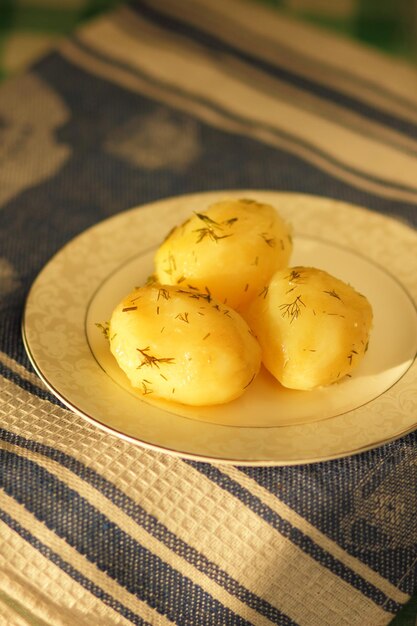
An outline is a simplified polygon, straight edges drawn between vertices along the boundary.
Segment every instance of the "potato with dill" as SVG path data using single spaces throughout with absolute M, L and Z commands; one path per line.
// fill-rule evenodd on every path
M 155 258 L 155 276 L 160 283 L 184 286 L 190 285 L 202 291 L 207 287 L 215 298 L 237 310 L 253 299 L 276 270 L 287 265 L 292 249 L 291 235 L 289 227 L 272 206 L 246 199 L 222 201 L 212 205 L 204 212 L 196 212 L 180 226 L 174 228 L 157 251 Z
M 116 308 L 111 316 L 109 334 L 111 351 L 133 386 L 143 394 L 191 405 L 209 405 L 227 402 L 241 395 L 254 379 L 260 369 L 260 347 L 243 318 L 233 310 L 213 299 L 209 291 L 183 290 L 177 287 L 153 284 L 138 288 L 125 298 Z
M 305 267 L 295 267 L 278 271 L 250 305 L 244 315 L 261 344 L 263 363 L 284 387 L 302 390 L 309 390 L 336 382 L 356 368 L 362 360 L 367 349 L 372 321 L 372 309 L 368 300 L 351 286 L 320 269 Z

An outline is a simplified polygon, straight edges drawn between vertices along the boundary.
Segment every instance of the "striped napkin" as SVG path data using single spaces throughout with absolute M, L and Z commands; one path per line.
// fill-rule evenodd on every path
M 55 46 L 62 36 L 67 35 L 73 31 L 74 27 L 104 11 L 121 4 L 122 0 L 4 0 L 0 5 L 0 80 L 23 70 L 32 62 Z M 390 53 L 417 61 L 416 28 L 414 16 L 415 4 L 412 0 L 407 3 L 373 3 L 368 0 L 339 0 L 335 3 L 330 0 L 252 0 L 264 3 L 289 16 L 295 17 L 378 47 Z
M 243 0 L 139 0 L 91 23 L 25 74 L 5 83 L 0 90 L 0 616 L 0 625 L 166 624 L 193 625 L 377 626 L 389 623 L 417 589 L 416 434 L 369 452 L 331 462 L 291 467 L 242 468 L 187 461 L 131 445 L 102 431 L 68 411 L 47 391 L 30 367 L 20 337 L 21 312 L 28 289 L 45 262 L 71 238 L 96 222 L 135 205 L 176 194 L 213 189 L 272 189 L 325 195 L 362 205 L 417 225 L 417 74 L 411 67 Z M 408 410 L 417 411 L 411 398 Z

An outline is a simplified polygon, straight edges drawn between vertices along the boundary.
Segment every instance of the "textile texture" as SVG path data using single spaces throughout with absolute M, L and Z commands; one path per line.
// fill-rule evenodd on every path
M 417 62 L 416 30 L 417 18 L 417 1 L 407 0 L 401 3 L 375 2 L 368 0 L 339 0 L 335 2 L 328 0 L 251 0 L 269 6 L 279 13 L 305 21 L 326 29 L 379 48 L 388 53 Z M 78 25 L 122 3 L 122 0 L 2 0 L 0 7 L 0 80 L 22 71 L 38 58 L 57 45 L 62 37 L 71 34 Z
M 42 267 L 66 242 L 100 220 L 149 201 L 190 192 L 223 189 L 271 189 L 327 196 L 361 205 L 417 227 L 417 74 L 408 65 L 299 23 L 264 6 L 233 0 L 138 0 L 86 25 L 24 74 L 3 83 L 0 92 L 0 625 L 138 624 L 183 625 L 381 626 L 389 623 L 417 590 L 417 452 L 415 432 L 375 450 L 343 459 L 304 466 L 244 468 L 189 461 L 136 447 L 96 428 L 61 405 L 33 372 L 21 341 L 21 315 L 29 287 Z

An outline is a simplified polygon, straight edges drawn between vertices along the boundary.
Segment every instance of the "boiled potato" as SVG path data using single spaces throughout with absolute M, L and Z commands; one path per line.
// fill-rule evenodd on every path
M 212 205 L 203 213 L 196 212 L 180 226 L 175 228 L 158 249 L 155 258 L 155 272 L 157 280 L 161 283 L 184 286 L 190 285 L 202 291 L 208 288 L 215 298 L 237 310 L 255 297 L 255 296 L 276 270 L 287 265 L 292 249 L 290 229 L 273 207 L 250 200 L 243 199 L 223 201 Z
M 294 267 L 276 272 L 268 285 L 261 290 L 244 315 L 261 344 L 263 363 L 283 386 L 294 389 L 307 390 L 333 383 L 352 371 L 360 362 L 366 352 L 372 320 L 372 309 L 367 299 L 344 282 L 319 269 L 304 267 Z
M 230 308 L 213 299 L 209 291 L 182 290 L 177 287 L 154 284 L 138 288 L 123 300 L 115 309 L 110 320 L 109 336 L 111 351 L 133 386 L 140 390 L 143 395 L 153 394 L 153 396 L 191 405 L 209 405 L 227 402 L 241 395 L 254 379 L 260 368 L 260 347 L 243 318 Z

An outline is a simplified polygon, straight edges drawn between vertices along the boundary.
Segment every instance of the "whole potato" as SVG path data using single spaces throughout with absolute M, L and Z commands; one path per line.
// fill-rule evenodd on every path
M 241 395 L 258 373 L 260 366 L 260 347 L 246 323 L 238 313 L 213 299 L 209 291 L 182 290 L 177 287 L 154 284 L 138 288 L 125 298 L 115 309 L 111 317 L 109 330 L 110 348 L 119 365 L 134 386 L 145 396 L 152 394 L 156 397 L 191 405 L 209 405 L 227 402 Z
M 290 229 L 272 206 L 259 203 L 253 200 L 242 199 L 222 201 L 212 205 L 205 211 L 201 213 L 196 212 L 180 226 L 175 228 L 158 249 L 155 258 L 155 272 L 157 280 L 161 283 L 185 286 L 189 285 L 202 291 L 208 288 L 215 298 L 233 308 L 238 309 L 251 301 L 276 270 L 287 265 L 292 249 Z
M 322 270 L 306 267 L 294 267 L 276 272 L 269 283 L 259 293 L 243 314 L 260 342 L 263 363 L 284 387 L 307 390 L 333 383 L 352 371 L 361 361 L 367 349 L 372 319 L 372 309 L 367 299 L 352 287 Z

